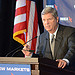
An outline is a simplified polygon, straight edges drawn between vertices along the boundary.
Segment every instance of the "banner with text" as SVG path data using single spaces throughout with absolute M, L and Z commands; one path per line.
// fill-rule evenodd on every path
M 30 65 L 22 64 L 0 64 L 0 75 L 31 75 L 31 70 Z

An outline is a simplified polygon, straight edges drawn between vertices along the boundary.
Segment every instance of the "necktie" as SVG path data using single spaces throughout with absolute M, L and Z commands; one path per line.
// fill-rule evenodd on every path
M 52 34 L 51 45 L 53 43 L 54 39 L 54 34 Z
M 51 43 L 51 49 L 53 57 L 54 57 L 54 49 L 55 43 L 54 34 L 52 34 Z

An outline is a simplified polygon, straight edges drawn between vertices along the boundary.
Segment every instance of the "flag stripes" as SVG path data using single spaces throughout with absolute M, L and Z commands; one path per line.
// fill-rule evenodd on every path
M 40 35 L 39 34 L 38 19 L 36 5 L 35 1 L 29 0 L 17 0 L 16 3 L 16 8 L 15 15 L 14 24 L 13 35 L 13 39 L 17 41 L 22 44 L 23 44 L 36 36 Z M 37 43 L 36 45 L 37 41 L 37 39 L 33 39 L 33 40 L 26 44 L 29 44 L 32 50 L 36 50 Z
M 26 0 L 17 0 L 16 2 L 16 6 L 15 15 L 14 24 L 13 35 L 13 39 L 17 41 L 22 44 L 26 43 L 25 42 L 25 39 L 24 32 L 26 32 Z
M 17 7 L 15 14 L 15 16 L 26 13 L 26 9 L 25 11 L 26 7 L 26 6 L 18 8 Z

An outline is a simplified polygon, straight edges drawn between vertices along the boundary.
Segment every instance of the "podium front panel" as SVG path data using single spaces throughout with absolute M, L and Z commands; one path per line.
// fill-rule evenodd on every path
M 0 75 L 31 75 L 31 69 L 30 65 L 22 64 L 0 64 Z

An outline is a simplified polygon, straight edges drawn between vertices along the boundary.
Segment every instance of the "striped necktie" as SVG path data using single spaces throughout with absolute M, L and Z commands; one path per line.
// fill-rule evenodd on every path
M 52 34 L 51 43 L 51 49 L 53 57 L 54 57 L 54 49 L 55 43 L 54 34 Z

